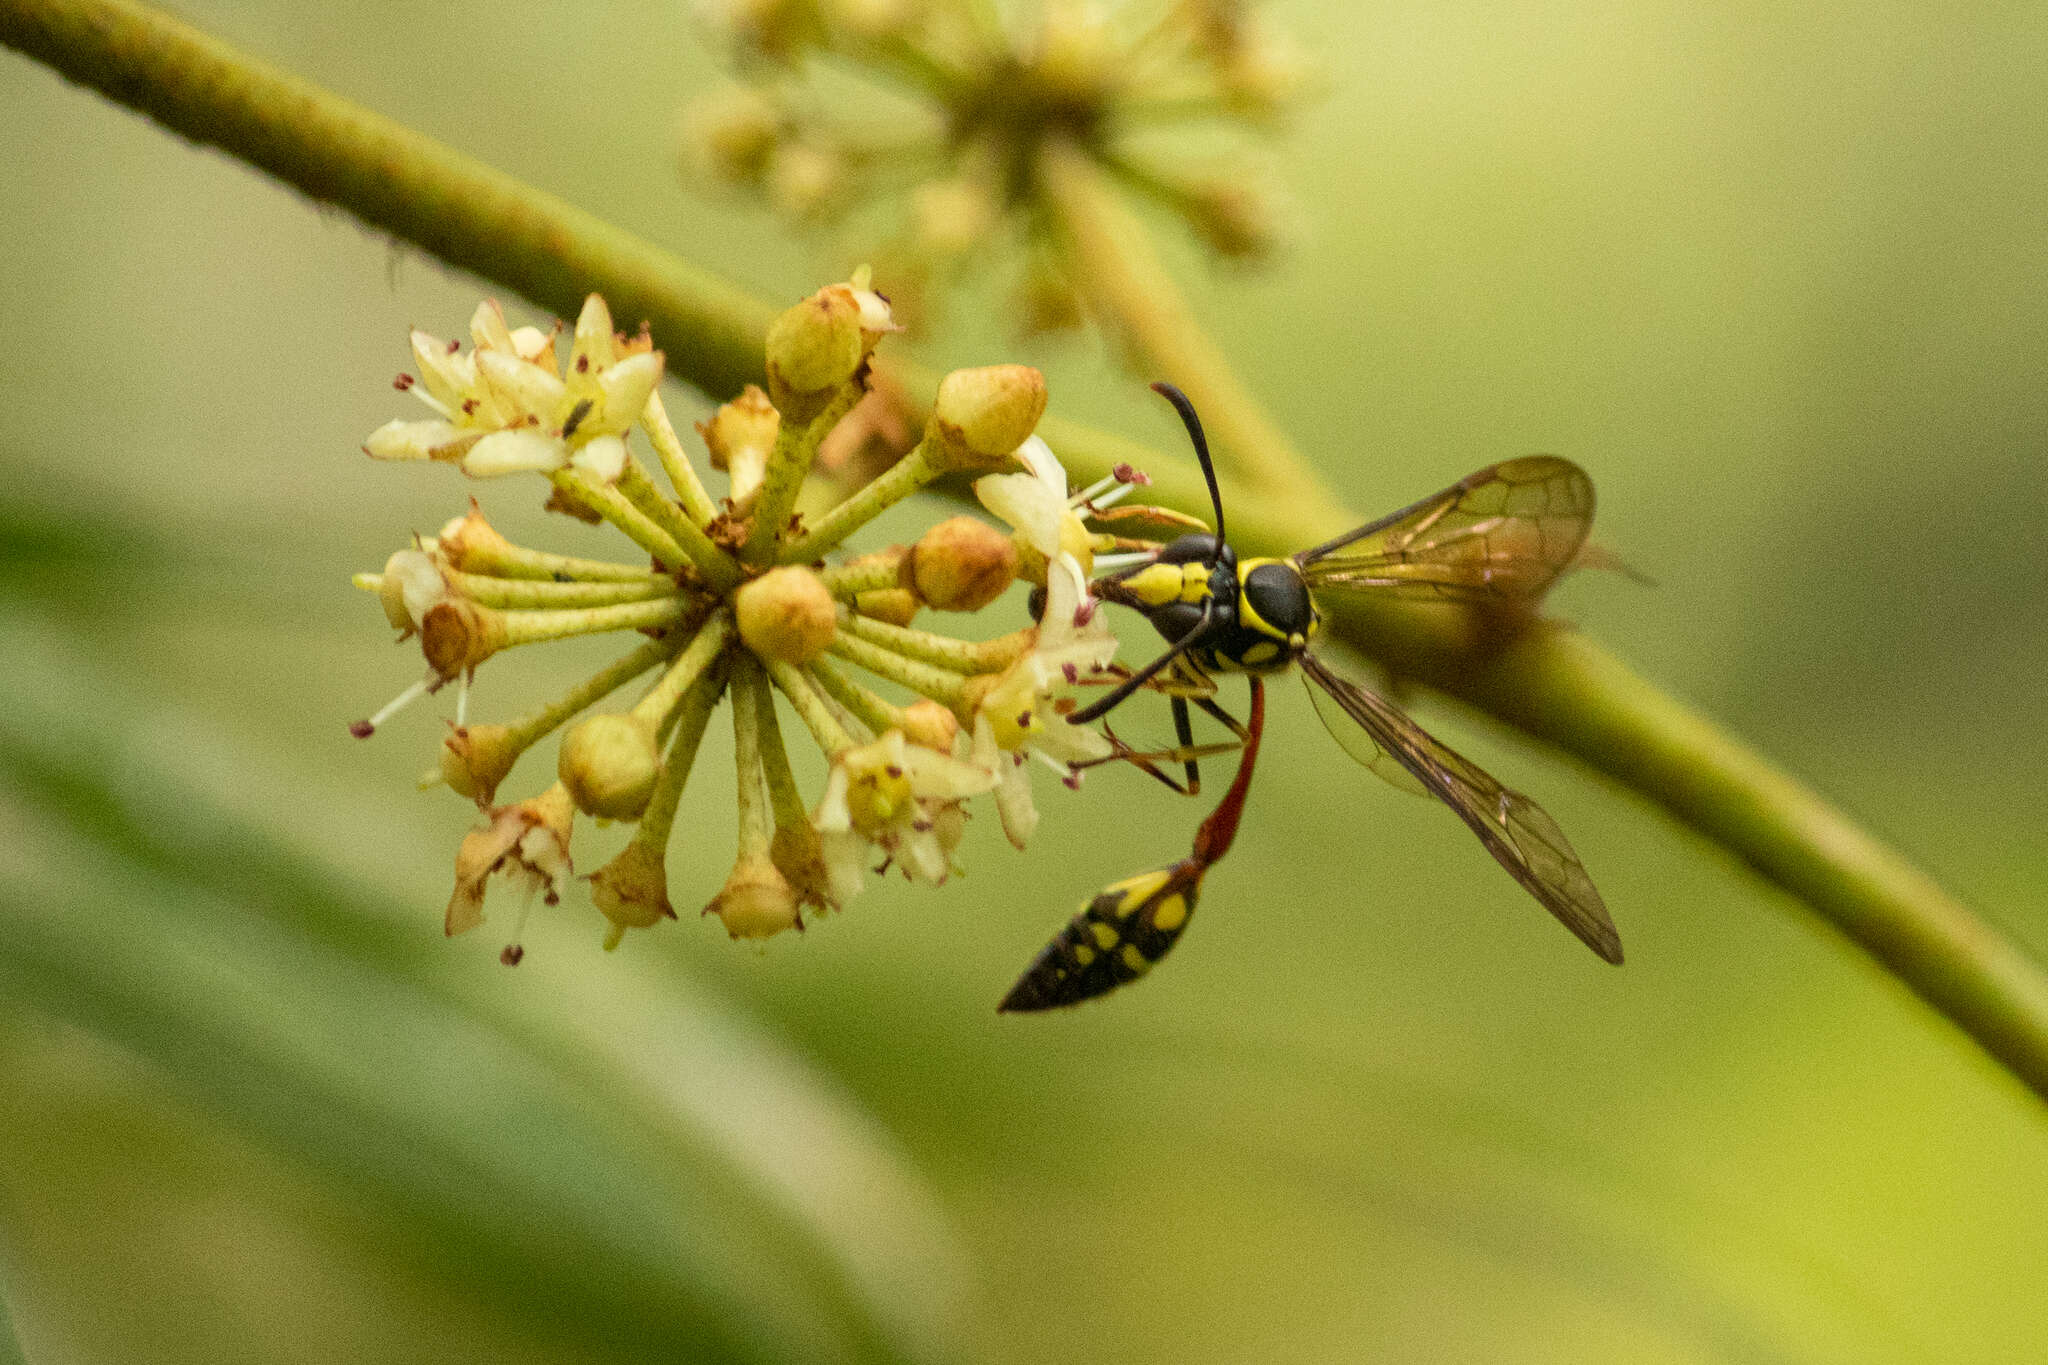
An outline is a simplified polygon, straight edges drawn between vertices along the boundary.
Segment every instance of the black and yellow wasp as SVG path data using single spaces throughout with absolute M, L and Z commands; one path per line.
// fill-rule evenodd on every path
M 1310 647 L 1320 625 L 1317 594 L 1375 593 L 1526 612 L 1582 552 L 1595 508 L 1591 480 L 1576 464 L 1541 455 L 1494 464 L 1419 502 L 1288 558 L 1239 559 L 1224 537 L 1223 509 L 1204 435 L 1193 405 L 1171 384 L 1153 385 L 1180 413 L 1209 487 L 1216 530 L 1182 535 L 1143 564 L 1095 581 L 1095 596 L 1142 612 L 1171 647 L 1069 719 L 1077 724 L 1095 721 L 1147 685 L 1169 696 L 1181 753 L 1193 753 L 1189 703 L 1233 728 L 1242 743 L 1239 772 L 1223 802 L 1201 828 L 1189 859 L 1115 884 L 1094 898 L 1037 957 L 999 1007 L 1006 1011 L 1046 1009 L 1098 996 L 1141 974 L 1173 947 L 1191 914 L 1202 877 L 1227 851 L 1242 810 L 1263 727 L 1263 677 L 1300 665 L 1320 717 L 1343 748 L 1382 777 L 1447 804 L 1516 880 L 1604 961 L 1622 962 L 1620 938 L 1596 888 L 1559 827 L 1540 807 L 1429 735 L 1385 698 L 1333 671 Z M 1214 702 L 1214 673 L 1249 674 L 1251 719 L 1243 726 Z M 1189 791 L 1198 787 L 1198 768 L 1186 757 Z

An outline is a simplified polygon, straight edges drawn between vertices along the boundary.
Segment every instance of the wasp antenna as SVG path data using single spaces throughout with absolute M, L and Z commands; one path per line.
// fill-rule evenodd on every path
M 1210 560 L 1211 568 L 1219 560 L 1225 539 L 1224 519 L 1219 488 L 1202 426 L 1192 403 L 1181 390 L 1168 382 L 1154 382 L 1150 387 L 1170 402 L 1176 409 L 1187 431 L 1206 481 L 1214 512 L 1216 545 Z

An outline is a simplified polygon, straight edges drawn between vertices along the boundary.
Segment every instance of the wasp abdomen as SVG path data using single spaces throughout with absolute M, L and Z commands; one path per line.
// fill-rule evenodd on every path
M 1202 870 L 1188 860 L 1169 868 L 1141 874 L 1112 884 L 1090 901 L 1037 956 L 998 1007 L 1003 1012 L 1026 1012 L 1069 1005 L 1106 993 L 1144 974 L 1169 951 L 1182 932 L 1195 905 Z

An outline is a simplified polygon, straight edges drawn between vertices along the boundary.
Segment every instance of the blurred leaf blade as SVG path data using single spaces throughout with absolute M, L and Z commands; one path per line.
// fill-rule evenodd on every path
M 425 933 L 398 933 L 406 913 L 336 888 L 313 860 L 279 844 L 154 759 L 148 733 L 147 708 L 106 706 L 94 728 L 61 708 L 28 706 L 0 724 L 0 765 L 25 830 L 13 847 L 39 850 L 4 892 L 6 949 L 0 971 L 11 995 L 124 1042 L 242 1124 L 407 1213 L 458 1252 L 515 1310 L 537 1282 L 570 1294 L 591 1326 L 698 1358 L 932 1359 L 957 1332 L 966 1276 L 932 1202 L 871 1125 L 745 1025 L 706 1002 L 664 998 L 642 971 L 591 982 L 572 969 L 525 971 L 516 1009 Z M 27 631 L 9 629 L 6 654 L 16 696 L 61 696 L 106 685 L 72 676 Z M 808 1177 L 750 1147 L 756 1126 L 796 1120 L 807 1145 Z M 639 1055 L 622 1041 L 666 1030 L 669 1041 Z M 59 868 L 35 865 L 67 842 L 75 846 Z

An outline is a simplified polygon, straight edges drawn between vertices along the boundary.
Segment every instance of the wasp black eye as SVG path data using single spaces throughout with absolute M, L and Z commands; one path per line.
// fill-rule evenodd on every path
M 1216 537 L 1210 532 L 1192 532 L 1181 536 L 1169 543 L 1159 554 L 1159 562 L 1170 563 L 1182 563 L 1203 562 L 1210 560 L 1216 549 Z
M 1306 634 L 1314 618 L 1314 610 L 1308 590 L 1299 572 L 1291 564 L 1269 563 L 1252 568 L 1246 575 L 1243 584 L 1243 597 L 1256 616 L 1282 635 Z

